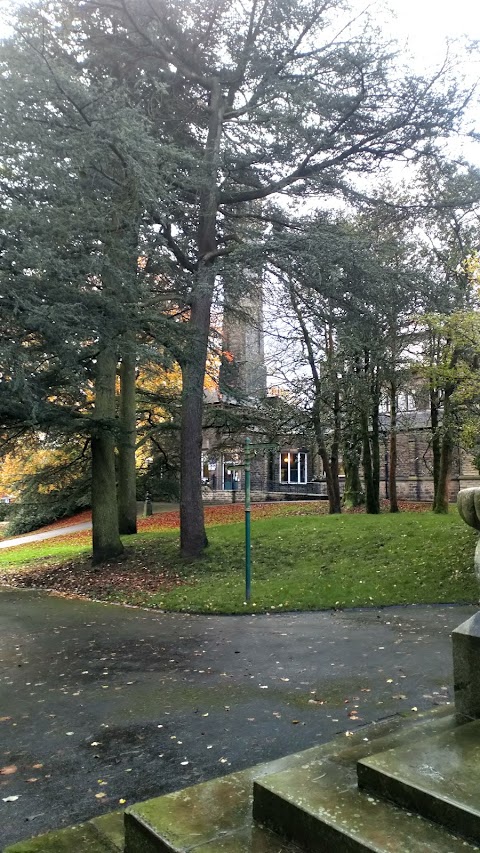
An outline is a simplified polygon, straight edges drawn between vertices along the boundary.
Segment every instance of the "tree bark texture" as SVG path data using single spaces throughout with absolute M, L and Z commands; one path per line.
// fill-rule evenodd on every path
M 92 428 L 92 516 L 93 538 L 93 556 L 92 561 L 93 565 L 116 559 L 124 550 L 119 534 L 116 483 L 115 458 L 115 439 L 114 432 L 116 396 L 115 392 L 117 359 L 114 350 L 106 348 L 101 350 L 97 358 L 95 381 L 95 407 Z
M 388 479 L 389 485 L 390 513 L 397 513 L 399 510 L 397 492 L 397 389 L 395 383 L 392 382 L 390 386 L 390 427 L 389 450 L 389 475 Z
M 120 366 L 120 388 L 119 421 L 120 432 L 118 443 L 118 506 L 119 528 L 121 534 L 135 534 L 137 529 L 136 478 L 136 459 L 135 455 L 136 441 L 136 362 L 133 335 L 127 335 L 126 344 Z

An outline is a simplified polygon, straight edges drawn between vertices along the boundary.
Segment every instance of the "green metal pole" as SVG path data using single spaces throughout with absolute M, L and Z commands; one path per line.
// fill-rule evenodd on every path
M 250 468 L 251 452 L 251 439 L 246 436 L 245 443 L 245 462 L 244 466 L 245 476 L 245 597 L 247 602 L 250 602 L 251 592 L 251 535 L 250 526 L 251 504 L 251 497 L 250 478 L 251 472 Z

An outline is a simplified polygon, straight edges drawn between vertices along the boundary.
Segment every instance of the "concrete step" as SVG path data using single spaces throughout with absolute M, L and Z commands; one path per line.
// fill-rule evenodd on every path
M 193 850 L 198 853 L 301 853 L 297 846 L 281 839 L 266 829 L 254 825 L 251 816 L 252 779 L 250 770 L 200 784 L 184 790 L 129 807 L 125 814 L 125 853 L 186 853 Z
M 389 800 L 404 808 L 412 810 L 423 816 L 444 826 L 448 829 L 480 844 L 480 720 L 458 726 L 450 731 L 421 739 L 413 738 L 409 743 L 377 753 L 359 761 L 357 766 L 358 782 L 362 789 Z
M 253 815 L 258 822 L 283 836 L 299 844 L 303 850 L 327 853 L 420 853 L 467 853 L 478 850 L 476 846 L 421 817 L 359 790 L 356 783 L 355 768 L 328 760 L 314 760 L 302 766 L 255 781 Z
M 89 823 L 103 842 L 110 844 L 111 850 L 116 852 L 124 850 L 124 838 L 125 834 L 124 827 L 124 811 L 116 811 L 91 819 Z
M 61 830 L 53 831 L 5 848 L 4 853 L 118 853 L 119 850 L 123 850 L 123 842 L 121 847 L 113 844 L 111 838 L 105 835 L 90 823 L 86 823 Z
M 329 743 L 262 765 L 130 807 L 125 813 L 125 853 L 174 853 L 221 853 L 285 853 L 299 849 L 294 842 L 271 833 L 270 828 L 257 825 L 252 818 L 252 798 L 254 782 L 267 787 L 274 775 L 303 774 L 305 766 L 319 766 L 325 763 L 338 765 L 343 787 L 346 773 L 349 787 L 362 799 L 356 788 L 356 761 L 378 749 L 384 749 L 406 742 L 414 730 L 420 738 L 427 734 L 449 731 L 454 724 L 452 716 L 442 711 L 418 720 L 395 720 L 361 729 L 351 737 L 341 736 Z M 398 853 L 458 853 L 469 853 L 476 848 L 465 842 L 452 844 L 443 831 L 421 822 L 421 839 L 426 839 L 429 846 L 410 841 L 418 829 L 419 819 L 410 817 L 403 831 L 404 847 L 398 847 L 395 838 L 389 847 L 375 846 L 363 849 L 394 851 Z M 302 848 L 319 851 L 349 850 L 342 842 L 339 847 L 331 847 L 329 843 Z M 388 812 L 384 835 L 391 829 L 390 814 L 395 811 L 393 806 L 384 806 Z M 351 816 L 345 812 L 343 823 Z

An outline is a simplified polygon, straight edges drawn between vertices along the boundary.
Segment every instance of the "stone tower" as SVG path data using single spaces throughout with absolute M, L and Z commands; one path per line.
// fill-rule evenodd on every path
M 225 302 L 223 320 L 223 348 L 219 382 L 221 394 L 228 400 L 237 402 L 264 398 L 266 394 L 266 370 L 264 352 L 264 341 L 261 281 L 245 274 L 245 285 L 241 293 L 237 281 L 234 286 L 225 285 Z

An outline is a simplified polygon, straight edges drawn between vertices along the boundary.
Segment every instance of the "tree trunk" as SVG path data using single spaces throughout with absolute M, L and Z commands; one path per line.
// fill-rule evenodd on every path
M 330 321 L 328 328 L 327 343 L 327 356 L 329 368 L 330 386 L 333 391 L 333 432 L 330 455 L 333 495 L 332 493 L 333 500 L 329 511 L 333 514 L 341 513 L 342 509 L 342 505 L 339 480 L 339 451 L 341 431 L 341 411 L 340 394 L 339 390 L 335 357 L 335 347 L 333 331 L 333 325 Z
M 202 426 L 204 388 L 203 390 L 207 353 L 211 303 L 214 281 L 214 268 L 203 265 L 198 277 L 197 294 L 192 303 L 191 328 L 195 335 L 190 341 L 188 357 L 182 366 L 182 398 L 180 480 L 181 489 L 180 510 L 180 542 L 182 555 L 190 558 L 199 556 L 208 543 L 204 523 L 204 512 L 202 494 L 202 485 L 201 456 L 203 433 Z
M 317 444 L 318 452 L 322 460 L 326 482 L 327 494 L 329 502 L 329 514 L 335 514 L 341 513 L 341 505 L 339 488 L 338 483 L 338 468 L 336 472 L 332 469 L 332 467 L 324 438 L 320 409 L 320 389 L 319 384 L 320 380 L 315 367 L 312 372 L 314 377 L 316 390 L 312 411 L 312 422 Z
M 441 454 L 441 441 L 439 429 L 439 412 L 440 404 L 438 391 L 432 384 L 430 387 L 430 411 L 431 419 L 432 441 L 433 473 L 434 499 L 432 508 L 435 509 L 436 498 L 438 491 L 440 470 Z
M 451 469 L 453 450 L 453 441 L 450 422 L 450 408 L 451 410 L 450 397 L 454 390 L 446 389 L 445 394 L 443 412 L 442 435 L 440 441 L 440 452 L 438 478 L 437 487 L 435 492 L 433 510 L 436 514 L 444 514 L 448 513 L 449 507 L 449 490 Z
M 379 401 L 378 384 L 376 381 L 376 386 L 373 393 L 372 420 L 372 432 L 371 436 L 372 458 L 372 467 L 373 493 L 372 508 L 370 511 L 376 514 L 380 513 L 380 451 L 379 428 Z
M 378 491 L 376 492 L 375 486 L 374 469 L 371 450 L 368 413 L 364 412 L 362 415 L 362 446 L 363 450 L 362 459 L 365 487 L 365 500 L 367 513 L 372 514 L 378 514 L 379 510 L 378 499 Z
M 210 327 L 210 317 L 215 279 L 213 263 L 217 253 L 217 226 L 218 194 L 217 185 L 223 117 L 225 106 L 219 81 L 212 77 L 211 88 L 209 124 L 203 163 L 203 186 L 200 193 L 197 245 L 198 249 L 198 267 L 194 289 L 191 300 L 190 326 L 191 336 L 182 363 L 182 407 L 180 453 L 181 498 L 180 503 L 180 542 L 182 555 L 191 558 L 200 556 L 208 541 L 205 530 L 202 494 L 201 463 L 203 413 L 203 391 Z
M 322 460 L 326 483 L 330 514 L 339 514 L 342 510 L 339 485 L 338 470 L 338 437 L 333 440 L 331 457 L 329 457 L 325 441 L 322 421 L 321 410 L 322 378 L 318 370 L 310 334 L 297 301 L 296 295 L 293 287 L 291 285 L 290 290 L 291 303 L 302 331 L 303 338 L 306 348 L 308 361 L 312 376 L 314 393 L 314 399 L 312 409 L 312 423 L 316 439 L 318 452 Z M 338 410 L 340 404 L 338 398 Z
M 390 429 L 389 452 L 389 476 L 388 480 L 389 484 L 390 512 L 396 514 L 399 510 L 397 494 L 397 400 L 397 388 L 393 381 L 390 387 Z
M 121 534 L 137 534 L 136 474 L 136 459 L 135 455 L 136 437 L 136 362 L 133 335 L 127 334 L 126 339 L 126 345 L 120 367 L 120 395 L 119 418 L 120 434 L 118 444 L 118 501 L 119 529 Z
M 338 483 L 338 475 L 335 483 L 335 473 L 333 472 L 327 449 L 324 442 L 322 432 L 317 430 L 314 425 L 314 429 L 316 436 L 318 451 L 322 461 L 325 477 L 327 492 L 329 503 L 329 514 L 337 514 L 341 513 L 341 504 Z
M 358 421 L 358 401 L 354 395 L 353 389 L 351 389 L 348 408 L 346 410 L 346 423 L 343 430 L 343 459 L 345 474 L 345 481 L 343 503 L 345 507 L 356 507 L 365 504 L 365 496 L 360 474 L 360 463 L 362 455 L 362 435 L 360 425 Z
M 365 503 L 365 499 L 360 476 L 359 463 L 358 459 L 349 462 L 345 457 L 344 461 L 345 477 L 345 482 L 343 500 L 343 505 L 350 508 L 360 506 Z
M 334 428 L 330 454 L 331 466 L 333 501 L 332 500 L 333 507 L 330 507 L 330 513 L 341 513 L 342 509 L 342 505 L 339 480 L 339 454 L 340 432 L 340 396 L 337 389 L 334 394 Z
M 115 408 L 116 398 L 115 393 L 117 357 L 111 349 L 102 349 L 97 357 L 95 383 L 95 407 L 92 428 L 92 505 L 93 551 L 92 563 L 95 565 L 110 560 L 114 560 L 123 553 L 123 546 L 119 536 L 114 448 L 115 444 L 114 428 L 115 422 Z

